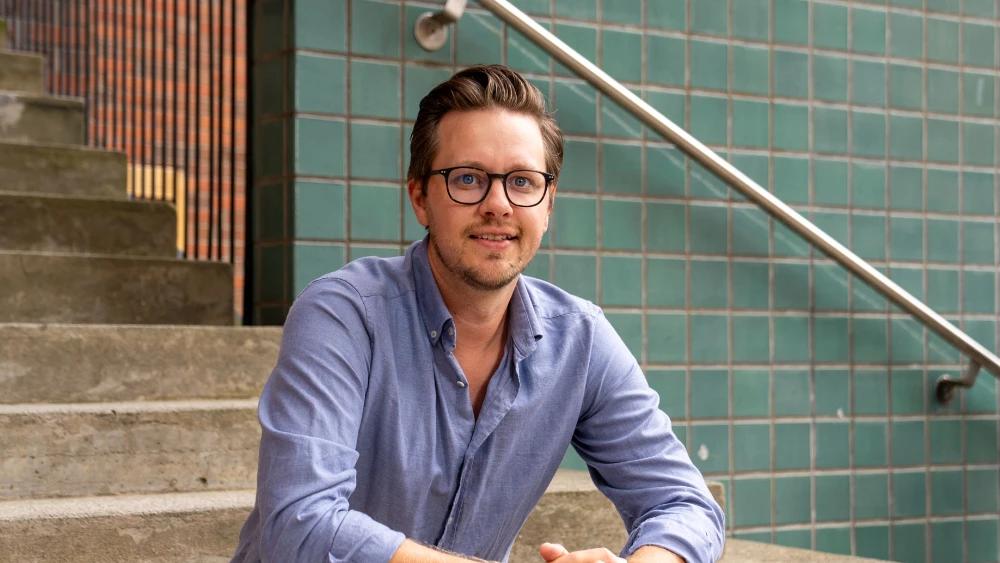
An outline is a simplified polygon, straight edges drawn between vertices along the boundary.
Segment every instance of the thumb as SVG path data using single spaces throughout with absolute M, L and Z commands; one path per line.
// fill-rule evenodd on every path
M 562 544 L 544 543 L 539 548 L 539 553 L 546 562 L 551 562 L 569 553 L 567 549 Z

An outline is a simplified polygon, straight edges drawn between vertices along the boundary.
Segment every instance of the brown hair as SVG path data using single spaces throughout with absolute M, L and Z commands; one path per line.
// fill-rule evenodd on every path
M 444 115 L 452 111 L 467 111 L 492 108 L 498 108 L 532 116 L 538 121 L 545 149 L 546 171 L 558 177 L 563 159 L 563 136 L 553 116 L 546 110 L 544 97 L 538 89 L 518 73 L 503 65 L 479 65 L 462 70 L 434 88 L 421 100 L 418 113 L 410 138 L 410 162 L 406 178 L 422 180 L 430 171 L 437 148 L 437 127 Z

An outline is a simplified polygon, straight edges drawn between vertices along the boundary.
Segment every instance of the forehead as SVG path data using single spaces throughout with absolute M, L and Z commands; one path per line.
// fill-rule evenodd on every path
M 437 147 L 434 163 L 434 168 L 468 164 L 478 164 L 494 170 L 508 169 L 512 167 L 523 167 L 545 170 L 545 154 L 544 143 L 538 121 L 530 115 L 499 109 L 485 109 L 470 111 L 455 111 L 444 114 L 437 127 Z

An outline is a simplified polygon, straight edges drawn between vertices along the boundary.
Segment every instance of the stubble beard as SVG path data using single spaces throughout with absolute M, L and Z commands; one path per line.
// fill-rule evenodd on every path
M 428 232 L 430 243 L 445 269 L 475 289 L 486 291 L 495 291 L 506 287 L 520 275 L 526 266 L 526 262 L 520 259 L 520 254 L 514 260 L 506 259 L 501 253 L 489 253 L 486 257 L 488 266 L 480 268 L 467 264 L 464 259 L 465 253 L 464 244 L 454 247 L 443 247 L 434 235 L 434 230 L 430 228 Z M 517 240 L 518 246 L 524 241 L 519 236 Z M 469 242 L 467 233 L 462 242 Z

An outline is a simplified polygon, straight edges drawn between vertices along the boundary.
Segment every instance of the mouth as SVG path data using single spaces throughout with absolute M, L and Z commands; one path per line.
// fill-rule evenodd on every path
M 517 235 L 500 233 L 482 233 L 478 234 L 474 234 L 470 235 L 470 238 L 477 240 L 497 242 L 501 242 L 515 240 L 519 237 L 515 236 Z

